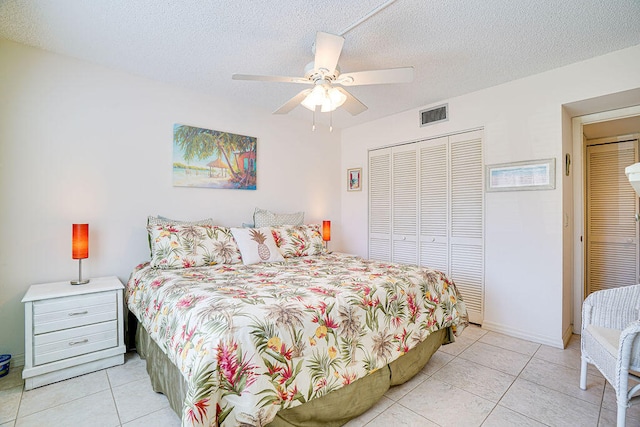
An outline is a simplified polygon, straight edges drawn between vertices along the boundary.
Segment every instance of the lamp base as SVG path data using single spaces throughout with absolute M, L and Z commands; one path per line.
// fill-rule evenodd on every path
M 81 285 L 89 283 L 90 280 L 88 279 L 83 279 L 82 276 L 82 259 L 79 259 L 79 276 L 78 280 L 74 280 L 70 281 L 71 285 Z

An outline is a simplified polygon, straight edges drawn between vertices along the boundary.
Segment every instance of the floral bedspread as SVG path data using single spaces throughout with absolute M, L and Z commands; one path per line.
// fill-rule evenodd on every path
M 342 387 L 395 360 L 427 337 L 432 332 L 451 325 L 457 335 L 468 322 L 465 306 L 453 282 L 440 272 L 413 266 L 377 262 L 354 257 L 331 254 L 321 256 L 290 258 L 284 263 L 270 263 L 245 266 L 240 264 L 169 270 L 151 269 L 147 263 L 136 267 L 126 287 L 127 305 L 155 341 L 182 372 L 189 385 L 182 413 L 182 426 L 219 425 L 263 425 L 271 421 L 278 410 L 298 405 Z

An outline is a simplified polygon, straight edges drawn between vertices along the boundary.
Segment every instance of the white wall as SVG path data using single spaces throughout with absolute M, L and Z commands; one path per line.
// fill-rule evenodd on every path
M 569 182 L 563 175 L 564 153 L 571 147 L 570 134 L 563 130 L 571 123 L 562 113 L 562 104 L 640 87 L 640 45 L 568 66 L 448 100 L 450 121 L 421 128 L 417 125 L 419 108 L 344 130 L 342 134 L 342 175 L 348 167 L 363 167 L 364 188 L 362 193 L 342 193 L 342 218 L 344 251 L 367 256 L 367 150 L 383 146 L 484 127 L 484 164 L 491 164 L 536 159 L 556 158 L 556 190 L 487 193 L 485 200 L 485 302 L 484 327 L 559 347 L 563 346 L 563 335 L 569 328 L 571 274 L 563 271 L 570 266 L 571 246 L 565 240 L 570 237 L 571 217 L 569 230 L 563 228 L 563 212 L 571 198 Z
M 145 227 L 147 214 L 158 214 L 181 219 L 212 217 L 220 224 L 232 226 L 251 221 L 255 206 L 280 212 L 305 211 L 307 223 L 328 219 L 333 221 L 332 248 L 340 248 L 340 133 L 321 128 L 312 133 L 309 123 L 246 108 L 186 90 L 21 45 L 0 39 L 0 222 L 3 226 L 0 254 L 0 353 L 12 353 L 18 363 L 24 352 L 22 297 L 30 284 L 73 279 L 77 274 L 77 262 L 71 259 L 71 223 L 87 221 L 90 225 L 90 258 L 82 263 L 88 277 L 115 275 L 125 282 L 133 267 L 149 257 Z M 256 191 L 172 187 L 172 143 L 174 122 L 258 137 L 258 182 Z

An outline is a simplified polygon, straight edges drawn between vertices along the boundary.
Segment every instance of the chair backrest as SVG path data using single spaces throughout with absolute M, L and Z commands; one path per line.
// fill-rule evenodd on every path
M 585 300 L 584 304 L 594 308 L 590 314 L 590 323 L 600 326 L 615 329 L 622 330 L 633 321 L 640 320 L 640 285 L 632 285 L 610 290 L 605 290 L 597 291 L 589 295 Z

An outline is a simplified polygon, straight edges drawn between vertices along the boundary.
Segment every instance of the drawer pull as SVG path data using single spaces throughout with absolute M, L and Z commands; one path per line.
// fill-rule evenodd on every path
M 81 344 L 87 343 L 89 341 L 86 337 L 85 339 L 78 341 L 73 341 L 69 342 L 70 347 L 71 346 Z
M 83 315 L 88 314 L 88 311 L 84 310 L 86 311 L 78 312 L 73 312 L 67 314 L 70 316 Z

